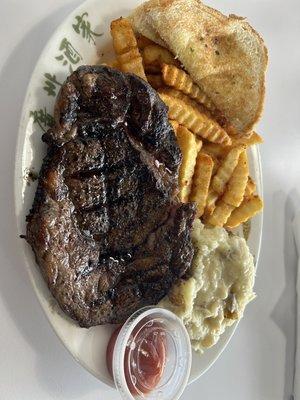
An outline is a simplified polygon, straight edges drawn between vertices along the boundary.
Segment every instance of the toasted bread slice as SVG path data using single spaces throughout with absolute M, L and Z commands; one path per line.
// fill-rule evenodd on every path
M 168 47 L 157 32 L 155 30 L 151 23 L 149 12 L 152 7 L 152 1 L 147 1 L 142 4 L 138 7 L 135 10 L 131 17 L 128 17 L 131 21 L 133 28 L 136 33 L 141 34 L 152 41 L 164 47 Z
M 150 0 L 137 8 L 131 16 L 131 20 L 135 30 L 156 42 L 164 43 L 182 63 L 192 78 L 222 112 L 231 124 L 241 133 L 249 132 L 258 120 L 262 111 L 265 89 L 265 72 L 268 58 L 267 51 L 262 39 L 250 25 L 243 18 L 232 15 L 228 17 L 196 0 Z

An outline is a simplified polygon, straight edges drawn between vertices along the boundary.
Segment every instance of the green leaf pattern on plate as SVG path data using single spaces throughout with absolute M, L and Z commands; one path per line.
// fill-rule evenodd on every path
M 59 53 L 55 58 L 57 61 L 61 62 L 63 66 L 69 66 L 69 72 L 71 73 L 74 71 L 73 67 L 80 63 L 83 59 L 79 52 L 66 37 L 61 40 L 59 47 Z M 75 17 L 76 23 L 72 24 L 74 31 L 85 39 L 90 43 L 92 42 L 96 45 L 95 37 L 99 37 L 103 35 L 103 33 L 97 33 L 93 30 L 92 30 L 90 21 L 87 19 L 89 14 L 85 11 L 82 15 L 78 15 Z M 56 97 L 58 91 L 57 89 L 63 85 L 59 82 L 55 74 L 51 74 L 47 72 L 44 75 L 44 84 L 43 89 L 47 94 L 49 96 Z
M 103 33 L 97 33 L 91 29 L 91 23 L 87 20 L 88 14 L 89 13 L 85 12 L 81 15 L 79 15 L 75 17 L 76 21 L 72 26 L 75 32 L 80 35 L 90 43 L 92 41 L 94 45 L 96 44 L 95 39 L 95 37 L 99 37 L 103 35 Z
M 55 59 L 61 62 L 63 66 L 69 66 L 70 73 L 74 72 L 73 71 L 73 66 L 78 64 L 83 58 L 67 38 L 63 38 L 61 42 L 59 47 L 60 55 L 56 56 Z
M 54 119 L 52 115 L 48 113 L 45 107 L 42 109 L 30 111 L 30 117 L 33 117 L 33 123 L 38 125 L 42 130 L 44 132 L 46 132 L 46 130 L 54 125 Z
M 55 97 L 57 93 L 56 92 L 57 87 L 61 87 L 63 85 L 57 79 L 55 74 L 51 75 L 50 73 L 45 73 L 44 76 L 45 78 L 44 85 L 43 89 L 47 92 L 48 96 L 52 96 Z
M 77 66 L 83 59 L 80 53 L 66 37 L 64 37 L 59 44 L 59 54 L 54 58 L 64 66 L 68 67 L 71 74 L 74 69 L 73 67 Z M 103 33 L 98 33 L 93 30 L 89 21 L 87 12 L 83 12 L 82 14 L 75 17 L 75 21 L 72 25 L 73 30 L 84 39 L 91 43 L 96 44 L 95 38 L 103 35 Z M 45 131 L 55 123 L 52 115 L 48 113 L 46 107 L 43 108 L 30 111 L 29 117 L 33 119 L 33 123 L 38 125 L 44 133 Z M 58 91 L 62 84 L 57 78 L 55 73 L 47 72 L 43 74 L 43 85 L 42 89 L 51 97 L 56 97 Z

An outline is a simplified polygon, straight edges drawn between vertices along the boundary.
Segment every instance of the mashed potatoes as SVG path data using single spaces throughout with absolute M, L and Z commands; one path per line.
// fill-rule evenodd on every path
M 172 289 L 169 294 L 161 301 L 160 306 L 170 309 L 182 319 L 189 333 L 192 345 L 194 349 L 201 352 L 205 349 L 215 344 L 226 328 L 242 317 L 246 304 L 255 297 L 253 290 L 255 272 L 253 258 L 244 239 L 229 233 L 225 229 L 217 227 L 213 228 L 207 228 L 197 219 L 193 227 L 192 237 L 195 253 L 190 274 L 187 280 L 181 279 Z

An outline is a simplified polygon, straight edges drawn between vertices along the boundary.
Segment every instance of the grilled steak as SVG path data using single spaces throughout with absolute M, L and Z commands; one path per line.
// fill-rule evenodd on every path
M 52 293 L 66 313 L 85 327 L 106 323 L 121 323 L 134 311 L 144 305 L 155 304 L 166 294 L 175 280 L 183 275 L 190 265 L 193 254 L 190 238 L 190 230 L 194 215 L 194 204 L 181 204 L 177 199 L 177 181 L 181 155 L 173 132 L 167 118 L 167 109 L 153 89 L 145 82 L 136 76 L 122 73 L 107 67 L 95 66 L 83 66 L 70 76 L 62 87 L 55 106 L 55 126 L 46 133 L 42 139 L 48 143 L 48 151 L 41 168 L 38 186 L 33 206 L 28 217 L 26 238 L 34 250 L 37 261 Z

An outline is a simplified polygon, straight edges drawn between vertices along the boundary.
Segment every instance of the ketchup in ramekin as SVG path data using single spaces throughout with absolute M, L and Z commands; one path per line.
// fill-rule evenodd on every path
M 191 348 L 189 336 L 180 319 L 170 311 L 160 308 L 146 307 L 133 314 L 122 327 L 116 329 L 112 335 L 107 348 L 107 367 L 114 380 L 117 389 L 124 400 L 140 399 L 171 400 L 179 399 L 187 383 L 189 377 L 191 364 Z

